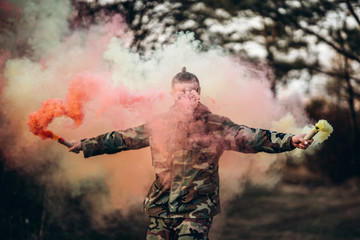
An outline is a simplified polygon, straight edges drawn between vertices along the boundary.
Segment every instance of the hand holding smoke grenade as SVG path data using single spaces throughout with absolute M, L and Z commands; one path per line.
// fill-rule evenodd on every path
M 313 138 L 317 133 L 320 133 L 318 137 L 317 142 L 320 143 L 327 139 L 333 131 L 333 129 L 331 125 L 325 120 L 319 120 L 318 122 L 312 129 L 304 138 L 305 140 L 309 140 Z

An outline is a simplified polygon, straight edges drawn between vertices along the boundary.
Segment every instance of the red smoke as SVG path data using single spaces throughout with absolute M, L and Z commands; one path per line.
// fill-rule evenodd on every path
M 64 101 L 61 99 L 49 99 L 42 103 L 42 107 L 35 112 L 30 114 L 27 123 L 31 132 L 39 136 L 43 139 L 50 138 L 55 138 L 59 137 L 46 128 L 56 118 L 66 116 L 72 119 L 77 127 L 82 124 L 84 117 L 84 105 L 95 98 L 99 98 L 100 104 L 100 109 L 97 109 L 97 113 L 100 114 L 107 108 L 115 105 L 119 105 L 126 108 L 129 108 L 138 104 L 142 105 L 150 104 L 157 99 L 162 98 L 163 94 L 161 93 L 144 95 L 128 90 L 123 86 L 115 88 L 111 87 L 103 76 L 90 74 L 83 74 L 75 77 L 72 81 L 68 90 L 68 93 Z
M 49 130 L 46 129 L 48 125 L 52 122 L 55 117 L 60 117 L 64 115 L 68 115 L 65 113 L 67 112 L 63 102 L 61 99 L 48 99 L 48 100 L 42 103 L 42 108 L 33 113 L 29 115 L 28 123 L 31 133 L 32 131 L 35 135 L 39 135 L 42 139 L 50 138 L 54 138 L 54 134 Z

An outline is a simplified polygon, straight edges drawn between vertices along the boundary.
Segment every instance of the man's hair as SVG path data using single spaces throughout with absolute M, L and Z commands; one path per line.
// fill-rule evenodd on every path
M 175 83 L 187 82 L 196 81 L 199 85 L 200 86 L 199 80 L 198 79 L 195 75 L 191 73 L 186 71 L 186 67 L 183 67 L 181 72 L 178 73 L 173 77 L 172 82 L 172 87 L 173 87 Z

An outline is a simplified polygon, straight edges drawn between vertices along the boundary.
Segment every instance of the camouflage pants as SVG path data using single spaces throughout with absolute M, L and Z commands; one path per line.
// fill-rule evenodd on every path
M 150 217 L 150 221 L 147 233 L 147 237 L 146 240 L 209 240 L 208 235 L 212 222 L 212 218 L 199 218 L 195 219 L 173 218 L 160 218 Z

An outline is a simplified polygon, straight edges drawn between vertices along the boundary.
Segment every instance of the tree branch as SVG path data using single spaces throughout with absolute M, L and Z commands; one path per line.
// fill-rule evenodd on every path
M 315 36 L 321 41 L 322 41 L 327 44 L 333 48 L 339 53 L 347 57 L 360 63 L 360 58 L 357 56 L 339 47 L 334 43 L 328 40 L 319 34 L 315 32 L 308 28 L 302 26 L 296 22 L 294 22 L 295 25 L 299 28 L 300 28 L 307 33 Z
M 359 25 L 360 25 L 360 20 L 356 13 L 355 12 L 349 0 L 346 0 L 347 6 L 349 10 Z
M 338 77 L 345 78 L 346 76 L 342 73 L 327 71 L 321 69 L 316 67 L 312 68 L 310 68 L 318 72 L 326 74 L 333 77 Z M 354 80 L 358 83 L 360 83 L 360 78 L 355 78 L 357 77 L 350 76 L 350 78 Z

